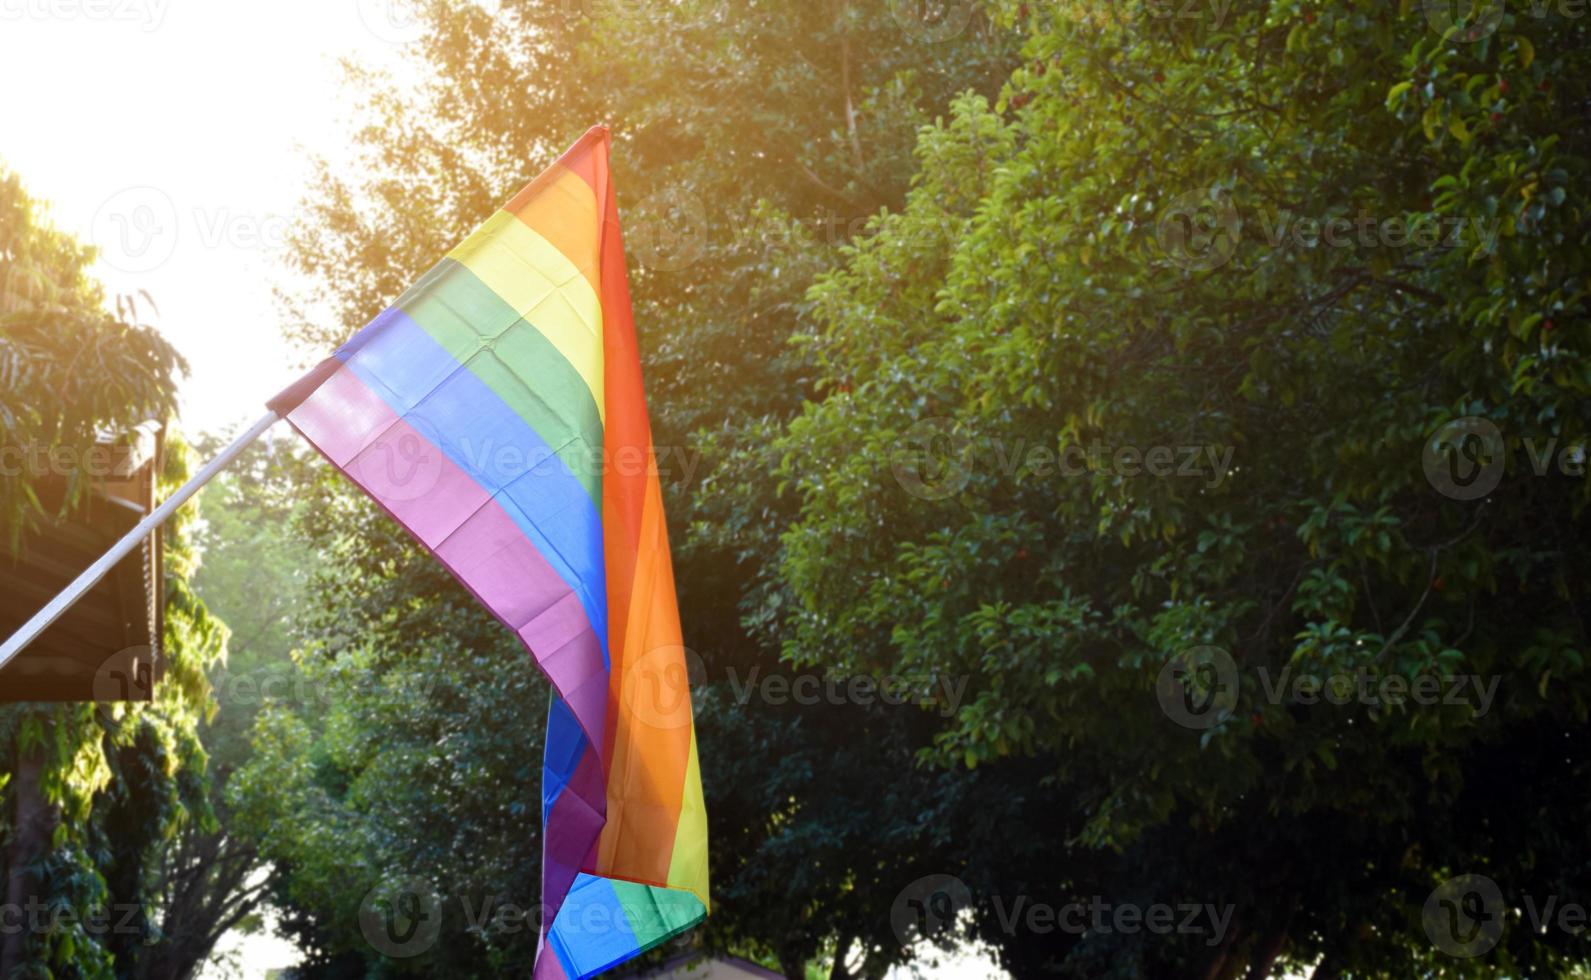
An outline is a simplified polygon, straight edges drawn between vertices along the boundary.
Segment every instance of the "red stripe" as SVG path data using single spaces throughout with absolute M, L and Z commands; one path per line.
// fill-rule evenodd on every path
M 597 183 L 598 175 L 594 161 L 599 154 L 594 151 L 600 148 L 600 155 L 605 157 L 610 134 L 606 126 L 597 125 L 591 128 L 556 161 L 522 189 L 502 209 L 513 213 L 521 210 L 529 200 L 542 191 L 547 184 L 557 179 L 560 165 L 579 174 L 590 183 L 600 203 L 602 193 L 601 184 Z
M 608 163 L 608 141 L 604 138 L 597 153 L 589 154 L 603 222 L 600 251 L 604 326 L 605 450 L 609 458 L 629 458 L 622 453 L 651 454 L 652 442 L 636 337 L 619 216 Z M 622 678 L 621 664 L 626 663 L 626 645 L 647 482 L 646 468 L 606 474 L 603 487 L 603 509 L 609 602 L 609 644 L 614 678 Z M 612 760 L 616 731 L 610 717 L 603 758 Z

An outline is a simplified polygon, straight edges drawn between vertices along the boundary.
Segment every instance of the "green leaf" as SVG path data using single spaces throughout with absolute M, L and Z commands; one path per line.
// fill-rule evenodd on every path
M 1438 98 L 1428 107 L 1422 116 L 1421 125 L 1426 138 L 1429 142 L 1436 142 L 1437 134 L 1441 123 L 1442 113 L 1444 103 L 1442 99 Z

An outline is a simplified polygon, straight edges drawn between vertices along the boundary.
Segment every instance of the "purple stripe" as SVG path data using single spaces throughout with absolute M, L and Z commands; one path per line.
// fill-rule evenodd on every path
M 414 535 L 500 620 L 516 632 L 577 720 L 588 741 L 567 784 L 554 801 L 544 826 L 543 902 L 555 914 L 592 850 L 606 822 L 605 767 L 596 747 L 604 744 L 610 680 L 601 640 L 591 625 L 579 597 L 529 540 L 503 507 L 442 451 L 402 418 L 346 366 L 287 416 L 294 427 Z
M 596 745 L 603 745 L 607 710 L 607 677 L 601 644 L 577 595 L 520 530 L 506 511 L 423 435 L 398 417 L 351 372 L 344 368 L 289 416 L 290 422 L 428 548 L 498 618 L 516 632 L 575 715 L 587 737 Z
M 560 903 L 580 870 L 586 864 L 606 820 L 597 807 L 605 807 L 605 780 L 602 767 L 593 751 L 587 746 L 570 780 L 552 807 L 544 825 L 543 901 L 550 905 Z

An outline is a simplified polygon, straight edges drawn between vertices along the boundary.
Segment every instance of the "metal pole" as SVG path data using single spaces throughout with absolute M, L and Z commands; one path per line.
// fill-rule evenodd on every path
M 0 669 L 4 668 L 18 653 L 32 642 L 111 571 L 119 562 L 136 548 L 181 506 L 281 418 L 276 411 L 270 411 L 253 425 L 123 537 L 113 548 L 82 573 L 76 580 L 35 615 L 0 647 Z

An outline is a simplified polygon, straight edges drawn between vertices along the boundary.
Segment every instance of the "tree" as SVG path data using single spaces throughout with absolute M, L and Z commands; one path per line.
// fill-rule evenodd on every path
M 213 820 L 200 790 L 206 758 L 195 731 L 209 700 L 204 669 L 222 654 L 226 631 L 187 587 L 193 570 L 190 511 L 171 524 L 166 541 L 165 677 L 151 703 L 114 706 L 22 704 L 0 707 L 0 743 L 7 759 L 0 786 L 6 793 L 0 836 L 6 880 L 27 883 L 39 907 L 22 909 L 24 927 L 5 936 L 6 969 L 14 976 L 129 976 L 162 940 L 156 926 L 160 844 L 181 826 Z M 152 328 L 137 323 L 138 305 L 122 297 L 108 312 L 104 290 L 86 274 L 93 252 L 50 226 L 15 176 L 0 171 L 0 441 L 8 447 L 55 448 L 78 458 L 105 433 L 172 416 L 180 357 Z M 38 476 L 24 467 L 9 467 L 0 478 L 0 501 L 9 552 L 14 553 L 26 529 L 74 513 L 90 488 L 89 474 L 73 472 L 59 513 L 45 513 L 33 488 Z M 30 779 L 47 805 L 42 834 L 15 820 L 13 775 Z M 189 456 L 180 438 L 171 438 L 159 486 L 167 493 L 186 479 Z
M 215 708 L 200 725 L 199 736 L 208 754 L 204 792 L 214 820 L 184 822 L 161 853 L 158 905 L 162 943 L 139 961 L 139 977 L 191 977 L 207 964 L 219 940 L 230 931 L 253 932 L 261 925 L 259 913 L 269 891 L 268 873 L 255 842 L 240 834 L 226 794 L 230 781 L 252 758 L 249 736 L 265 700 L 276 696 L 293 703 L 316 695 L 302 680 L 291 659 L 299 611 L 307 604 L 319 556 L 307 541 L 292 535 L 293 520 L 307 505 L 298 495 L 295 479 L 308 468 L 307 452 L 293 443 L 256 442 L 198 497 L 204 519 L 194 528 L 194 543 L 204 557 L 193 578 L 192 589 L 230 628 L 227 657 L 209 670 Z M 230 439 L 211 435 L 200 441 L 198 452 L 211 459 Z
M 774 560 L 788 502 L 775 496 L 769 441 L 810 391 L 810 363 L 787 343 L 808 308 L 804 291 L 869 215 L 905 200 L 916 130 L 968 84 L 992 94 L 1012 63 L 1011 37 L 977 16 L 942 44 L 919 38 L 886 1 L 793 4 L 692 2 L 664 5 L 598 4 L 507 3 L 491 18 L 471 4 L 426 5 L 429 33 L 414 49 L 429 81 L 418 94 L 354 73 L 371 125 L 357 139 L 369 178 L 348 179 L 326 169 L 295 241 L 291 261 L 321 284 L 305 301 L 337 310 L 337 327 L 292 329 L 311 360 L 371 317 L 594 119 L 606 117 L 620 145 L 616 163 L 656 436 L 663 459 L 688 641 L 706 666 L 699 715 L 720 893 L 729 896 L 710 921 L 705 939 L 804 976 L 809 962 L 828 961 L 835 975 L 876 975 L 908 954 L 889 928 L 900 868 L 949 864 L 947 829 L 934 798 L 975 807 L 974 776 L 947 793 L 944 775 L 912 768 L 924 729 L 910 708 L 879 711 L 776 706 L 737 698 L 732 680 L 781 670 L 776 642 L 741 625 L 743 611 L 761 605 L 754 570 Z M 428 773 L 382 762 L 271 711 L 259 735 L 260 787 L 306 787 L 258 824 L 276 831 L 286 894 L 329 971 L 374 955 L 356 932 L 355 911 L 376 875 L 333 881 L 328 826 L 346 840 L 380 832 L 379 813 L 352 789 L 381 776 L 384 790 L 435 803 Z M 416 664 L 456 664 L 451 631 L 467 631 L 481 670 L 434 677 L 467 703 L 493 703 L 491 685 L 527 674 L 523 655 L 488 625 L 464 625 L 474 605 L 454 606 L 452 588 L 385 525 L 333 497 L 318 509 L 348 520 L 308 532 L 354 569 L 329 578 L 321 616 L 351 616 L 359 631 L 333 630 L 305 663 L 391 664 L 400 642 Z M 419 970 L 472 969 L 496 948 L 445 920 L 438 956 L 410 963 Z M 518 738 L 518 752 L 536 757 L 541 723 L 529 706 L 492 716 L 474 736 L 485 746 Z M 382 867 L 427 876 L 450 903 L 474 885 L 448 855 L 427 864 L 405 857 Z M 337 690 L 335 716 L 363 738 L 386 709 L 383 696 Z M 534 836 L 525 828 L 494 886 L 517 895 L 535 876 Z M 449 841 L 496 832 L 447 804 Z M 536 765 L 516 774 L 519 790 L 534 799 Z M 881 791 L 866 802 L 832 792 L 839 785 Z M 397 603 L 404 632 L 394 632 L 378 614 Z M 421 835 L 403 843 L 430 856 L 435 844 Z M 383 544 L 380 553 L 352 542 L 367 534 Z M 442 721 L 428 712 L 419 733 Z
M 87 274 L 93 250 L 47 224 L 42 205 L 28 195 L 17 176 L 0 167 L 0 428 L 12 450 L 49 446 L 78 459 L 95 445 L 103 430 L 127 430 L 152 418 L 165 419 L 175 411 L 173 381 L 186 367 L 179 354 L 152 329 L 137 322 L 139 310 L 135 297 L 117 297 L 111 315 L 103 287 Z M 7 551 L 16 551 L 25 531 L 35 526 L 45 512 L 30 489 L 27 468 L 8 464 L 0 475 L 0 516 L 5 522 Z M 88 487 L 83 473 L 69 472 L 63 508 L 75 507 Z
M 309 954 L 301 968 L 308 976 L 362 975 L 381 961 L 383 951 L 360 917 L 371 896 L 406 887 L 439 917 L 441 930 L 419 956 L 391 960 L 392 966 L 436 976 L 521 975 L 533 962 L 540 920 L 534 917 L 541 845 L 534 815 L 539 811 L 540 731 L 547 707 L 547 693 L 514 638 L 481 613 L 473 599 L 369 502 L 347 493 L 340 475 L 322 470 L 298 486 L 311 493 L 296 510 L 292 529 L 325 550 L 328 557 L 296 611 L 302 643 L 294 654 L 294 678 L 263 705 L 251 737 L 251 756 L 229 784 L 229 807 L 239 828 L 277 868 L 272 898 L 286 913 L 286 928 Z
M 1586 861 L 1576 815 L 1585 809 L 1585 555 L 1561 543 L 1583 537 L 1588 484 L 1574 473 L 1587 436 L 1586 221 L 1577 198 L 1591 155 L 1574 119 L 1585 99 L 1585 23 L 1509 9 L 1500 20 L 1436 30 L 1416 5 L 1236 3 L 1219 23 L 1166 16 L 1165 5 L 1002 5 L 1000 19 L 1026 32 L 1025 60 L 994 105 L 970 96 L 918 141 L 922 170 L 904 210 L 881 218 L 810 295 L 822 328 L 808 334 L 823 393 L 778 442 L 801 506 L 786 535 L 776 595 L 789 658 L 846 672 L 955 673 L 974 678 L 968 706 L 939 728 L 933 758 L 956 769 L 1041 759 L 1066 808 L 1051 818 L 1059 841 L 1035 854 L 1033 894 L 1054 900 L 1190 896 L 1236 909 L 1221 942 L 1002 929 L 985 900 L 974 914 L 1014 970 L 1069 976 L 1265 977 L 1284 967 L 1335 976 L 1555 975 L 1591 955 L 1581 936 L 1509 926 L 1488 958 L 1449 959 L 1422 929 L 1421 906 L 1444 879 L 1486 874 L 1509 896 L 1585 896 L 1563 872 Z M 1461 677 L 1495 685 L 1496 702 L 1383 698 L 1337 705 L 1285 680 L 1303 675 L 1354 683 Z M 1156 688 L 1190 707 L 1231 696 L 1189 731 L 1156 706 Z M 1011 854 L 991 854 L 967 873 L 1010 883 Z M 1215 691 L 1177 678 L 1203 666 L 1230 670 Z M 1530 465 L 1548 444 L 1566 454 L 1539 476 Z M 1196 475 L 1180 477 L 1182 446 L 1198 450 Z M 1502 479 L 1486 497 L 1470 491 L 1478 473 Z

